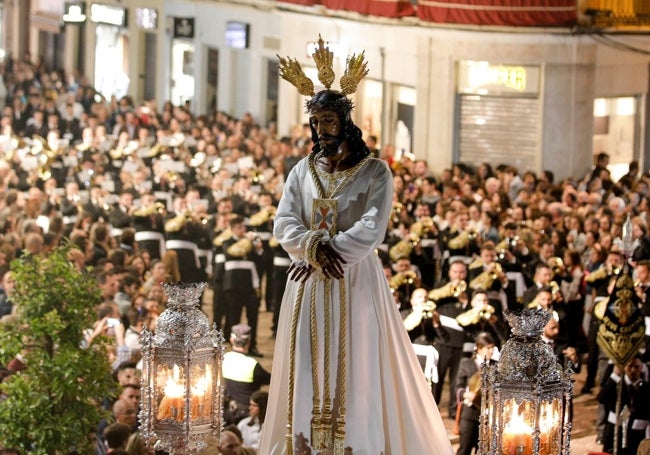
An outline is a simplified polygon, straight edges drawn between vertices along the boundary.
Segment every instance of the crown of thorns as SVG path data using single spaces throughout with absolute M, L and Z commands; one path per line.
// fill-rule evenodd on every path
M 296 87 L 299 93 L 304 96 L 312 96 L 315 94 L 313 81 L 306 76 L 298 61 L 289 57 L 283 58 L 278 55 L 279 61 L 279 75 L 284 79 Z M 346 67 L 344 75 L 340 79 L 340 90 L 345 96 L 354 93 L 357 89 L 359 83 L 368 73 L 367 65 L 364 57 L 365 51 L 358 55 L 354 54 L 346 59 Z M 329 90 L 335 78 L 335 74 L 333 68 L 333 53 L 325 43 L 319 33 L 318 46 L 312 55 L 318 70 L 317 76 L 322 85 Z

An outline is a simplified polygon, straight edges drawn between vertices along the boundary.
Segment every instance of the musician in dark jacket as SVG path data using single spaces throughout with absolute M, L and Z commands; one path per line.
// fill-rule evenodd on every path
M 222 248 L 225 259 L 223 267 L 223 278 L 221 284 L 227 312 L 224 333 L 229 333 L 232 327 L 240 322 L 242 310 L 245 307 L 248 324 L 251 328 L 251 337 L 249 351 L 249 355 L 256 356 L 261 356 L 256 347 L 257 322 L 260 302 L 259 296 L 260 282 L 258 273 L 259 263 L 263 258 L 263 249 L 262 242 L 251 233 L 247 233 L 243 218 L 238 216 L 231 220 L 230 225 L 232 236 L 223 242 Z
M 644 439 L 647 429 L 650 424 L 650 383 L 642 376 L 643 363 L 638 355 L 625 366 L 623 378 L 623 371 L 617 366 L 601 388 L 598 395 L 598 401 L 604 405 L 607 417 L 607 421 L 603 437 L 603 452 L 613 453 L 616 418 L 617 386 L 619 381 L 623 380 L 620 409 L 627 407 L 629 414 L 626 434 L 619 433 L 618 441 L 619 447 L 618 453 L 624 455 L 635 455 L 640 442 Z M 625 438 L 626 447 L 622 447 L 622 443 Z M 622 412 L 622 417 L 626 414 Z
M 478 450 L 479 434 L 479 420 L 481 408 L 481 371 L 484 361 L 490 361 L 495 347 L 495 341 L 489 333 L 484 332 L 477 335 L 475 339 L 476 349 L 472 357 L 462 359 L 453 389 L 462 401 L 462 406 L 459 402 L 460 419 L 457 418 L 459 433 L 459 446 L 456 455 L 470 455 L 473 448 Z

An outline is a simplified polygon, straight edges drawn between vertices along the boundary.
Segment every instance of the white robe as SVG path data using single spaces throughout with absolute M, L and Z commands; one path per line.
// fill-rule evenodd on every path
M 384 239 L 392 203 L 392 175 L 385 162 L 370 158 L 335 198 L 338 202 L 337 233 L 329 243 L 345 260 L 345 281 L 347 293 L 347 326 L 345 446 L 352 449 L 352 455 L 447 455 L 453 453 L 445 427 L 406 332 L 375 249 Z M 285 440 L 287 422 L 290 330 L 292 316 L 299 284 L 289 280 L 284 294 L 274 355 L 269 402 L 259 450 L 260 455 L 286 455 Z M 304 258 L 304 237 L 311 223 L 312 199 L 320 197 L 308 169 L 307 160 L 303 158 L 289 174 L 275 220 L 274 235 L 295 261 Z M 296 337 L 294 414 L 293 423 L 294 453 L 316 455 L 316 451 L 298 451 L 300 434 L 309 442 L 313 392 L 312 388 L 309 313 L 311 288 L 316 281 L 312 275 L 306 283 Z M 333 395 L 336 388 L 339 315 L 339 282 L 332 279 L 331 296 L 334 315 L 331 319 L 330 353 L 331 367 L 330 387 Z M 323 381 L 323 285 L 321 280 L 318 285 L 319 381 Z M 328 182 L 321 180 L 326 190 Z

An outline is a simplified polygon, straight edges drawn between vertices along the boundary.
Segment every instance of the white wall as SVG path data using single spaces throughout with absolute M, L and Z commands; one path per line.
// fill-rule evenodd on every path
M 371 79 L 415 88 L 418 92 L 415 118 L 414 149 L 416 156 L 428 159 L 436 173 L 452 164 L 456 84 L 455 63 L 460 60 L 486 60 L 494 63 L 536 65 L 541 68 L 539 157 L 537 170 L 548 169 L 554 171 L 557 178 L 581 174 L 591 163 L 593 97 L 634 95 L 647 92 L 648 80 L 647 57 L 605 47 L 586 35 L 573 35 L 567 30 L 520 30 L 491 32 L 418 25 L 395 25 L 390 21 L 378 21 L 372 24 L 333 16 L 323 8 L 318 15 L 301 13 L 294 10 L 276 10 L 271 3 L 258 2 L 257 7 L 216 2 L 175 0 L 165 2 L 160 21 L 173 16 L 188 16 L 196 18 L 196 112 L 205 112 L 202 93 L 206 75 L 206 48 L 219 48 L 219 108 L 237 116 L 250 111 L 258 121 L 263 114 L 266 67 L 265 58 L 275 59 L 276 54 L 298 58 L 304 68 L 314 64 L 306 54 L 307 43 L 317 40 L 319 32 L 326 40 L 337 42 L 350 53 L 365 50 Z M 279 134 L 286 134 L 303 119 L 304 100 L 289 83 L 280 80 L 278 122 Z M 240 20 L 250 23 L 250 49 L 243 51 L 229 49 L 224 46 L 225 23 L 229 20 Z M 159 62 L 161 91 L 165 94 L 164 81 L 169 79 L 169 50 L 172 34 L 163 32 Z M 650 36 L 619 38 L 650 51 Z M 335 63 L 337 78 L 343 73 L 344 58 Z

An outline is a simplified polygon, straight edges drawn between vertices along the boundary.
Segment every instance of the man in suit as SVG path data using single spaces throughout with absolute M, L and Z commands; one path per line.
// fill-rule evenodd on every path
M 567 345 L 567 340 L 560 337 L 560 327 L 559 322 L 555 317 L 551 317 L 543 330 L 542 340 L 552 348 L 560 364 L 565 368 L 568 365 L 569 361 L 574 372 L 578 373 L 581 368 L 581 361 L 575 347 Z
M 468 277 L 469 287 L 475 290 L 481 289 L 486 291 L 491 305 L 494 307 L 498 316 L 502 315 L 504 310 L 510 307 L 515 307 L 516 303 L 513 299 L 509 299 L 505 291 L 509 283 L 508 277 L 496 260 L 497 257 L 495 244 L 491 241 L 485 241 L 481 247 L 480 252 L 480 258 L 476 260 L 469 266 Z
M 541 288 L 549 286 L 552 276 L 552 271 L 548 264 L 539 261 L 535 267 L 533 279 L 533 285 L 525 290 L 523 297 L 523 302 L 524 306 L 529 305 L 535 298 Z

